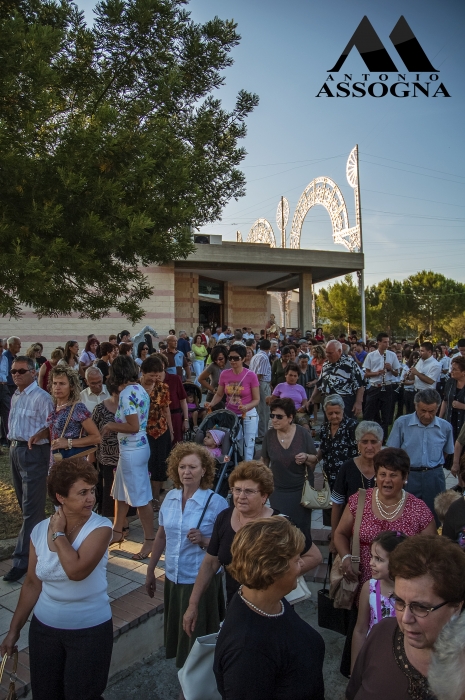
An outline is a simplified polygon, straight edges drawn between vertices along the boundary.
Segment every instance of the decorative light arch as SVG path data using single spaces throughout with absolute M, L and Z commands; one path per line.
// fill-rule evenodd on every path
M 264 243 L 269 244 L 271 248 L 275 248 L 276 244 L 275 235 L 272 227 L 268 220 L 263 218 L 260 218 L 255 221 L 250 230 L 247 238 L 247 242 L 252 243 Z

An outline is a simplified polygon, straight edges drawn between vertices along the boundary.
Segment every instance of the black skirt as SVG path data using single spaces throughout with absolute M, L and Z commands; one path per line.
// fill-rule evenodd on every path
M 167 429 L 163 434 L 156 439 L 147 434 L 150 450 L 150 455 L 148 463 L 148 469 L 151 481 L 158 481 L 162 482 L 166 480 L 167 476 L 167 465 L 166 461 L 169 455 L 171 448 L 171 440 L 170 431 Z

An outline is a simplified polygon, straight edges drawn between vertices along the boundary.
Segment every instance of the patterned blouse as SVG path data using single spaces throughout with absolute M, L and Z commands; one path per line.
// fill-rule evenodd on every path
M 116 467 L 119 457 L 119 447 L 117 435 L 113 432 L 109 432 L 102 436 L 102 441 L 97 447 L 96 455 L 98 463 Z M 102 402 L 95 407 L 92 414 L 92 418 L 100 433 L 105 424 L 115 421 L 115 414 L 110 411 Z
M 342 396 L 350 396 L 355 395 L 358 389 L 364 385 L 364 380 L 360 368 L 351 357 L 342 355 L 337 362 L 331 363 L 328 361 L 324 362 L 318 381 L 317 386 L 324 395 L 335 394 Z
M 77 439 L 81 436 L 82 426 L 82 422 L 91 417 L 91 414 L 83 402 L 79 402 L 59 410 L 55 406 L 47 418 L 46 422 L 46 426 L 50 428 L 50 442 L 61 437 L 70 411 L 73 411 L 63 436 L 65 438 Z
M 115 423 L 127 423 L 126 416 L 131 415 L 138 415 L 139 421 L 139 431 L 136 433 L 118 433 L 118 439 L 120 447 L 130 447 L 135 448 L 147 445 L 146 429 L 150 404 L 150 400 L 149 396 L 143 387 L 138 384 L 130 384 L 120 394 L 118 407 L 115 416 Z
M 154 387 L 150 395 L 150 405 L 147 426 L 147 432 L 152 438 L 156 439 L 165 433 L 168 428 L 168 424 L 165 417 L 162 409 L 170 405 L 170 393 L 168 385 L 161 382 L 157 382 Z
M 358 424 L 357 419 L 348 418 L 344 416 L 335 435 L 331 436 L 331 427 L 330 423 L 324 423 L 320 431 L 320 449 L 323 455 L 323 463 L 325 472 L 332 488 L 336 479 L 339 470 L 343 463 L 359 454 L 355 436 L 355 429 Z

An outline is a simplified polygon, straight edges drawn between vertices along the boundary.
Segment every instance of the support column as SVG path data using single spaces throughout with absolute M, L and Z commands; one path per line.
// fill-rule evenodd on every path
M 301 273 L 299 276 L 299 327 L 304 338 L 305 336 L 305 332 L 312 329 L 312 273 Z

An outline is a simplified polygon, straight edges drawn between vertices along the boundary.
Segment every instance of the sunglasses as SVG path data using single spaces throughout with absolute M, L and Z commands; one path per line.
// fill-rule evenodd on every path
M 270 418 L 272 419 L 276 419 L 280 420 L 285 418 L 285 414 L 280 414 L 270 413 Z
M 11 375 L 19 374 L 22 375 L 32 370 L 21 368 L 23 369 L 11 369 Z
M 228 359 L 231 361 L 240 361 L 242 358 L 239 356 L 232 356 L 230 354 Z

